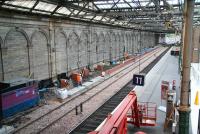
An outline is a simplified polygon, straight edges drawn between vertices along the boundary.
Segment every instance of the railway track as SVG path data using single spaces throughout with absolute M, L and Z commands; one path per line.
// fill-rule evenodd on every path
M 47 129 L 58 121 L 64 117 L 68 114 L 74 111 L 76 106 L 80 104 L 81 103 L 72 103 L 73 105 L 70 105 L 69 102 L 71 103 L 71 102 L 77 100 L 78 98 L 79 102 L 84 103 L 88 101 L 92 98 L 97 94 L 101 92 L 109 86 L 111 85 L 109 84 L 113 84 L 115 83 L 129 72 L 137 67 L 139 65 L 135 65 L 139 62 L 137 59 L 137 62 L 135 62 L 117 73 L 116 73 L 109 78 L 109 79 L 113 78 L 113 80 L 108 82 L 106 79 L 103 83 L 102 83 L 95 85 L 95 86 L 91 88 L 94 89 L 94 87 L 98 87 L 98 85 L 102 85 L 103 84 L 105 85 L 103 89 L 93 90 L 95 91 L 88 90 L 87 92 L 87 93 L 91 95 L 87 96 L 89 95 L 86 96 L 86 93 L 82 93 L 80 96 L 82 97 L 75 97 L 70 100 L 65 102 L 59 106 L 36 119 L 31 121 L 23 126 L 14 131 L 14 133 L 41 133 L 45 130 Z M 145 58 L 140 59 L 141 64 L 142 64 L 150 58 L 148 57 L 149 58 L 143 57 Z M 151 58 L 157 51 L 153 50 L 153 52 L 149 52 Z M 118 75 L 122 75 L 115 78 L 114 77 Z M 60 114 L 64 111 L 66 111 L 62 114 Z M 91 92 L 89 93 L 88 93 L 89 91 Z M 48 118 L 51 117 L 53 118 Z M 136 66 L 133 66 L 134 65 Z M 41 125 L 42 124 L 44 125 Z
M 85 134 L 95 130 L 104 120 L 107 116 L 108 114 L 112 112 L 127 95 L 134 87 L 133 85 L 132 87 L 132 81 L 128 82 L 123 88 L 114 95 L 100 107 L 80 124 L 73 130 L 69 133 L 72 134 Z M 142 73 L 148 73 L 153 67 L 162 57 L 169 49 L 168 49 L 165 51 L 150 64 L 145 68 L 140 72 Z

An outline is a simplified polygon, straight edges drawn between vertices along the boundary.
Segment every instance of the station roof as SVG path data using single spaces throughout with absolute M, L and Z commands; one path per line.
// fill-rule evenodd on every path
M 176 29 L 181 29 L 182 25 L 183 15 L 183 6 L 184 0 L 0 0 L 0 10 L 16 10 L 32 14 L 38 14 L 59 17 L 69 19 L 79 20 L 88 22 L 93 23 L 103 24 L 136 29 L 156 31 L 159 32 L 167 31 Z M 200 22 L 200 0 L 195 0 L 194 23 L 197 26 Z

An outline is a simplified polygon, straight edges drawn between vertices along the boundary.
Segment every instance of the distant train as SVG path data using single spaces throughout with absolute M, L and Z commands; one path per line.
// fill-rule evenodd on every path
M 180 52 L 180 47 L 173 47 L 171 51 L 171 55 L 175 56 L 179 56 Z

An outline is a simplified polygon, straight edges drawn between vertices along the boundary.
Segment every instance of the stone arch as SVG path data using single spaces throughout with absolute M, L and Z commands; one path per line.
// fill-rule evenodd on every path
M 115 53 L 115 57 L 117 61 L 120 57 L 120 37 L 119 33 L 117 34 L 116 35 L 116 42 Z
M 31 36 L 31 55 L 32 59 L 33 59 L 31 63 L 32 65 L 32 70 L 34 79 L 39 79 L 37 80 L 45 79 L 50 77 L 50 68 L 49 59 L 50 61 L 49 54 L 49 43 L 47 33 L 41 30 L 36 30 L 36 32 L 35 30 Z
M 143 50 L 144 46 L 144 39 L 143 41 L 144 37 L 144 32 L 141 32 L 140 42 L 141 41 L 140 47 L 141 51 Z
M 79 57 L 80 67 L 84 67 L 88 65 L 89 61 L 88 60 L 88 48 L 89 50 L 88 41 L 88 34 L 87 33 L 82 31 L 81 35 L 80 36 L 79 54 Z
M 105 61 L 109 61 L 110 59 L 110 46 L 111 40 L 110 42 L 111 38 L 110 40 L 110 34 L 107 33 L 105 37 L 105 41 L 104 50 L 104 59 Z
M 99 36 L 98 41 L 98 45 L 97 43 L 98 47 L 97 56 L 98 61 L 96 62 L 100 62 L 104 60 L 104 50 L 105 40 L 104 35 L 102 32 Z
M 124 45 L 123 40 L 123 36 L 122 33 L 119 37 L 119 55 L 120 59 L 123 58 L 124 54 Z
M 70 71 L 76 69 L 80 67 L 79 62 L 79 48 L 78 50 L 80 41 L 78 34 L 74 32 L 71 32 L 69 35 L 68 40 L 68 44 L 67 48 L 68 52 L 67 50 L 68 56 L 67 54 L 68 58 L 68 71 Z
M 125 34 L 125 48 L 126 52 L 130 53 L 129 52 L 129 43 L 128 34 Z
M 55 38 L 55 58 L 56 56 L 55 60 L 56 58 L 55 64 L 56 72 L 57 74 L 66 73 L 68 70 L 67 65 L 68 67 L 67 60 L 68 62 L 67 53 L 67 37 L 64 31 L 58 30 L 60 31 L 56 31 Z
M 98 41 L 98 37 L 97 33 L 94 33 L 91 40 L 90 49 L 90 55 L 89 53 L 90 57 L 90 63 L 91 65 L 97 63 L 97 52 L 98 48 L 97 44 L 99 40 Z
M 47 33 L 43 30 L 41 29 L 37 29 L 39 30 L 35 30 L 32 34 L 31 37 L 31 45 L 33 45 L 32 42 L 32 38 L 36 35 L 34 34 L 41 33 L 42 33 L 45 38 L 46 38 L 47 44 L 47 45 L 51 44 L 49 42 L 49 38 Z
M 138 45 L 137 40 L 138 34 L 139 33 L 135 32 L 132 34 L 133 40 L 133 47 L 134 53 L 133 54 L 137 52 L 136 49 L 137 43 Z
M 138 43 L 136 47 L 137 52 L 140 52 L 141 51 L 142 39 L 142 32 L 140 31 L 138 31 Z
M 124 34 L 122 34 L 121 37 L 121 43 L 122 43 L 121 47 L 122 51 L 122 55 L 121 55 L 123 59 L 124 55 L 125 51 L 126 53 L 125 49 L 126 51 L 125 38 Z
M 113 32 L 111 35 L 111 59 L 109 60 L 113 61 L 111 60 L 115 60 L 115 56 L 116 44 L 115 46 L 116 42 L 116 36 Z
M 146 46 L 146 42 L 148 39 L 146 35 L 148 34 L 145 32 L 143 32 L 143 38 L 142 36 L 143 46 L 143 51 Z M 145 39 L 145 40 L 144 41 L 144 39 Z
M 6 35 L 4 41 L 2 54 L 4 74 L 4 80 L 18 79 L 23 77 L 28 77 L 30 73 L 30 65 L 29 60 L 31 60 L 27 57 L 29 57 L 29 52 L 28 47 L 30 43 L 28 36 L 24 30 L 17 28 L 12 28 Z
M 2 54 L 3 48 L 2 50 L 3 42 L 3 41 L 1 37 L 0 38 L 0 81 L 3 81 L 4 79 L 4 74 L 3 71 L 4 73 L 3 67 L 3 63 Z
M 133 43 L 132 45 L 133 37 L 132 38 L 131 34 L 128 34 L 129 43 L 128 47 L 129 45 L 129 53 L 132 54 L 133 52 Z
M 20 32 L 25 38 L 27 42 L 27 46 L 30 46 L 30 40 L 28 35 L 23 29 L 19 28 L 15 27 L 17 28 L 12 28 L 7 32 L 5 37 L 4 42 L 2 40 L 2 48 L 6 48 L 6 43 L 8 42 L 6 42 L 8 39 L 8 35 L 13 32 Z

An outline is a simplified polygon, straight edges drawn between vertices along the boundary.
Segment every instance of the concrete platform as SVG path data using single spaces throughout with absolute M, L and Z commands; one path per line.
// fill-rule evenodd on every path
M 166 102 L 164 101 L 165 100 L 161 101 L 161 82 L 162 80 L 169 81 L 171 86 L 173 80 L 177 80 L 176 81 L 177 92 L 179 92 L 179 87 L 180 79 L 178 71 L 178 57 L 172 56 L 170 54 L 170 49 L 164 56 L 154 67 L 146 76 L 145 85 L 146 86 L 142 87 L 136 86 L 135 90 L 140 102 L 152 102 L 156 103 L 158 107 L 161 106 L 165 106 Z M 170 130 L 168 130 L 164 132 L 163 129 L 166 113 L 157 109 L 157 126 L 153 127 L 147 127 L 135 128 L 134 126 L 130 125 L 128 127 L 128 134 L 132 134 L 139 131 L 142 131 L 149 134 L 171 134 Z
M 190 132 L 193 134 L 199 134 L 198 129 L 198 123 L 199 116 L 200 105 L 195 105 L 195 101 L 197 90 L 198 92 L 198 99 L 200 99 L 199 97 L 200 91 L 200 62 L 199 64 L 197 63 L 193 63 L 191 67 L 191 115 L 190 113 L 191 120 L 190 118 L 191 127 Z M 199 101 L 200 103 L 200 100 L 198 100 Z

